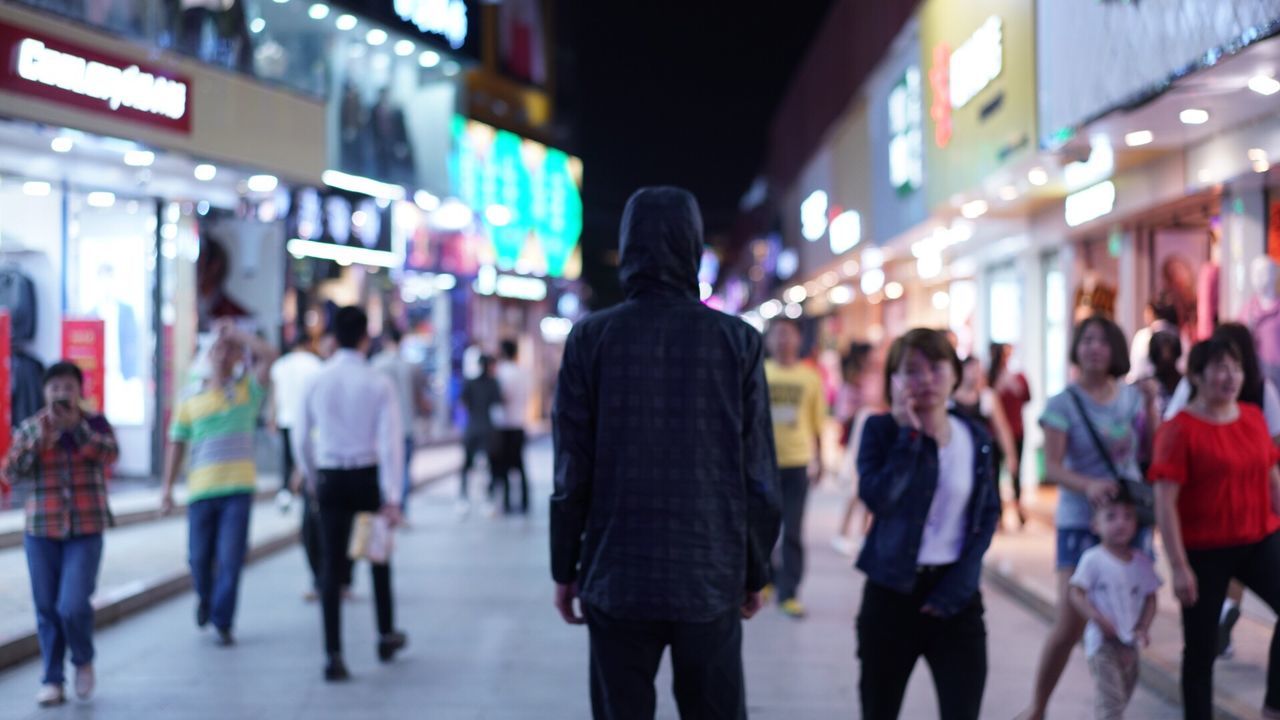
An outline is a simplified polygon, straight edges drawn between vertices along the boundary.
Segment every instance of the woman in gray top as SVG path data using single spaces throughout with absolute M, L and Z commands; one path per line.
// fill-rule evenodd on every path
M 1120 487 L 1110 467 L 1127 479 L 1142 480 L 1137 457 L 1150 446 L 1160 416 L 1156 406 L 1157 388 L 1151 379 L 1135 386 L 1122 381 L 1129 370 L 1128 344 L 1121 329 L 1108 318 L 1095 315 L 1078 324 L 1073 335 L 1070 359 L 1077 372 L 1076 379 L 1065 391 L 1050 399 L 1040 420 L 1045 436 L 1046 479 L 1060 486 L 1056 517 L 1057 533 L 1058 615 L 1043 650 L 1037 674 L 1032 706 L 1021 717 L 1027 720 L 1043 718 L 1052 693 L 1075 646 L 1081 638 L 1087 621 L 1067 599 L 1068 583 L 1083 552 L 1100 541 L 1090 528 L 1091 505 L 1116 496 Z M 1111 465 L 1102 457 L 1081 413 L 1082 409 L 1110 455 Z M 1151 532 L 1142 529 L 1134 540 L 1147 550 Z

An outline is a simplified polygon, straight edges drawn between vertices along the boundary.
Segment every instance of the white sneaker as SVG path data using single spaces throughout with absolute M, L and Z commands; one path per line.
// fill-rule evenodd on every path
M 38 705 L 42 707 L 50 707 L 65 704 L 65 696 L 62 685 L 58 684 L 44 684 L 36 697 Z
M 77 697 L 82 700 L 86 700 L 90 698 L 95 688 L 95 673 L 92 664 L 76 667 L 75 689 Z
M 286 489 L 282 489 L 275 495 L 275 503 L 279 511 L 283 514 L 288 512 L 292 505 L 294 497 L 292 492 Z

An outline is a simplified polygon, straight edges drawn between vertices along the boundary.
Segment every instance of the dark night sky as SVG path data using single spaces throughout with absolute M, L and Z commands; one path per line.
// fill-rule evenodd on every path
M 609 285 L 614 269 L 600 263 L 615 246 L 618 222 L 627 197 L 638 187 L 651 184 L 677 184 L 693 191 L 701 203 L 709 234 L 729 229 L 739 201 L 762 166 L 775 107 L 829 7 L 830 0 L 716 2 L 656 0 L 565 0 L 571 24 L 561 41 L 571 46 L 577 76 L 563 78 L 578 114 L 575 148 L 585 163 L 584 273 L 599 295 L 592 304 L 616 300 L 616 288 Z

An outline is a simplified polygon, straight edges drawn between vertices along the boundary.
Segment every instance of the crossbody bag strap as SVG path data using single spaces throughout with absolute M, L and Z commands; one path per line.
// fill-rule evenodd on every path
M 1117 481 L 1122 480 L 1112 459 L 1090 419 L 1081 399 L 1073 388 L 1068 388 L 1067 392 L 1071 397 L 1078 410 L 1082 420 L 1094 444 L 1096 450 L 1103 460 L 1112 476 Z

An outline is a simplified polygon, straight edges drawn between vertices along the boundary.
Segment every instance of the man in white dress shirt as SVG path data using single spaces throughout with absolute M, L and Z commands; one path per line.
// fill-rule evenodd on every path
M 514 340 L 504 340 L 501 344 L 501 358 L 497 364 L 496 375 L 503 397 L 503 410 L 497 428 L 495 443 L 497 452 L 491 453 L 491 464 L 494 477 L 494 486 L 491 491 L 501 491 L 504 513 L 513 513 L 509 477 L 512 470 L 519 474 L 521 489 L 519 513 L 527 514 L 529 510 L 529 490 L 523 455 L 526 438 L 525 424 L 528 411 L 529 388 L 527 375 L 518 364 L 518 346 Z
M 321 529 L 322 574 L 321 587 L 325 643 L 328 660 L 324 673 L 326 681 L 342 681 L 350 677 L 342 657 L 341 629 L 341 577 L 356 512 L 380 512 L 393 527 L 399 523 L 404 455 L 402 420 L 392 381 L 369 366 L 365 356 L 369 343 L 367 315 L 358 307 L 343 307 L 334 318 L 334 333 L 339 347 L 309 387 L 293 440 L 300 469 L 318 501 Z M 378 657 L 385 663 L 408 642 L 404 634 L 394 630 L 390 562 L 372 564 L 372 577 L 379 634 Z

